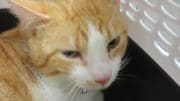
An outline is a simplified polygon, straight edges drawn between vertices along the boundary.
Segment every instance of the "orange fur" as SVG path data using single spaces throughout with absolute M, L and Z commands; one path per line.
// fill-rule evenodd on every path
M 27 85 L 29 82 L 34 82 L 34 81 L 31 76 L 31 72 L 26 68 L 24 68 L 28 66 L 26 64 L 25 66 L 23 59 L 24 61 L 22 54 L 20 54 L 14 45 L 7 40 L 1 39 L 0 40 L 0 77 L 0 100 L 3 101 L 31 101 L 31 93 L 28 88 Z
M 26 14 L 18 14 L 17 15 L 18 11 L 11 10 L 20 18 L 21 22 L 20 26 L 10 31 L 6 32 L 1 35 L 0 42 L 0 101 L 32 101 L 32 97 L 31 90 L 27 87 L 29 87 L 31 83 L 37 84 L 36 80 L 28 67 L 28 66 L 32 66 L 39 72 L 44 74 L 48 76 L 53 76 L 61 74 L 68 74 L 71 70 L 72 65 L 79 63 L 83 63 L 83 65 L 87 65 L 88 63 L 84 57 L 82 60 L 68 59 L 62 56 L 59 52 L 67 49 L 80 51 L 83 55 L 87 53 L 88 33 L 87 29 L 88 25 L 87 21 L 91 21 L 95 25 L 97 29 L 101 31 L 106 39 L 107 44 L 111 40 L 116 36 L 120 36 L 121 41 L 120 42 L 116 49 L 115 49 L 109 54 L 111 59 L 117 55 L 123 56 L 126 48 L 127 42 L 127 35 L 126 28 L 116 7 L 115 8 L 115 4 L 108 0 L 14 0 L 28 9 L 24 10 L 24 8 L 17 8 L 24 11 L 22 12 L 29 12 Z M 22 27 L 26 22 L 27 17 L 32 15 L 35 16 L 34 19 L 31 19 L 29 25 L 26 25 L 27 28 Z M 43 17 L 48 18 L 48 22 L 43 20 L 42 22 Z M 15 70 L 23 71 L 23 74 L 20 73 Z M 25 79 L 25 80 L 21 77 L 22 75 Z

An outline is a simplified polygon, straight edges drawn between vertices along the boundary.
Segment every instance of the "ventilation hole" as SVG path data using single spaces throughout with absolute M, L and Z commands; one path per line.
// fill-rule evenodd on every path
M 158 35 L 161 39 L 162 40 L 167 44 L 170 46 L 172 46 L 174 42 L 174 40 L 172 36 L 166 32 L 161 30 L 159 30 L 158 33 Z
M 156 23 L 157 23 L 159 19 L 159 15 L 157 13 L 150 10 L 146 10 L 145 9 L 144 14 L 151 22 Z
M 175 58 L 174 61 L 177 67 L 180 69 L 180 58 Z
M 129 6 L 135 11 L 137 12 L 140 11 L 140 6 L 139 2 L 135 1 L 131 1 L 130 3 L 129 1 Z
M 141 19 L 140 22 L 140 23 L 144 29 L 145 29 L 150 32 L 152 32 L 154 29 L 153 25 L 149 20 L 145 19 Z
M 156 6 L 157 0 L 145 0 L 145 1 L 149 6 L 154 7 Z
M 165 15 L 174 20 L 177 20 L 179 16 L 179 11 L 173 7 L 169 5 L 161 5 L 161 9 L 164 13 Z
M 177 37 L 179 37 L 180 35 L 180 25 L 177 24 L 170 21 L 165 21 L 167 22 L 163 22 L 163 25 L 165 29 L 173 35 Z
M 126 14 L 131 20 L 136 21 L 135 16 L 132 12 L 128 11 L 126 11 Z
M 170 55 L 168 50 L 165 46 L 158 42 L 154 42 L 155 48 L 163 55 L 167 57 Z
M 175 6 L 180 8 L 180 0 L 169 0 L 169 2 Z

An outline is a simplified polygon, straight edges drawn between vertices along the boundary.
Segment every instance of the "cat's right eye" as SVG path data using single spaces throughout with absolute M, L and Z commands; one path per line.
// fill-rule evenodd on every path
M 108 51 L 109 51 L 114 48 L 119 44 L 120 38 L 121 37 L 117 37 L 115 38 L 109 42 L 107 47 Z
M 77 51 L 73 51 L 69 50 L 71 51 L 63 51 L 62 54 L 67 57 L 70 58 L 74 58 L 81 57 L 81 53 Z

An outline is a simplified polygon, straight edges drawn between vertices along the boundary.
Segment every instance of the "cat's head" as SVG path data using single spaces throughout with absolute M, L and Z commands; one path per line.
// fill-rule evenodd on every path
M 121 61 L 125 51 L 127 43 L 127 36 L 126 29 L 123 22 L 121 21 L 121 17 L 115 4 L 109 0 L 8 0 L 13 13 L 14 13 L 19 17 L 21 22 L 20 26 L 26 33 L 31 35 L 28 42 L 29 46 L 29 50 L 32 61 L 36 69 L 46 76 L 51 78 L 55 77 L 61 77 L 61 75 L 65 76 L 74 81 L 78 83 L 78 86 L 87 89 L 100 89 L 108 87 L 115 79 L 120 69 Z

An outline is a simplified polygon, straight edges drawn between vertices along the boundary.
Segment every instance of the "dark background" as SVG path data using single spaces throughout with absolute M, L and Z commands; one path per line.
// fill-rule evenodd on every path
M 139 47 L 133 40 L 129 39 L 129 43 L 127 51 L 125 58 L 129 58 L 130 62 L 126 65 L 126 67 L 122 69 L 119 73 L 118 80 L 108 89 L 104 90 L 105 96 L 105 101 L 180 101 L 180 87 L 178 87 L 174 81 L 160 68 L 158 64 L 157 64 Z M 0 9 L 0 33 L 16 26 L 17 26 L 18 22 L 19 22 L 17 18 L 16 18 L 10 13 L 9 13 L 8 9 Z

